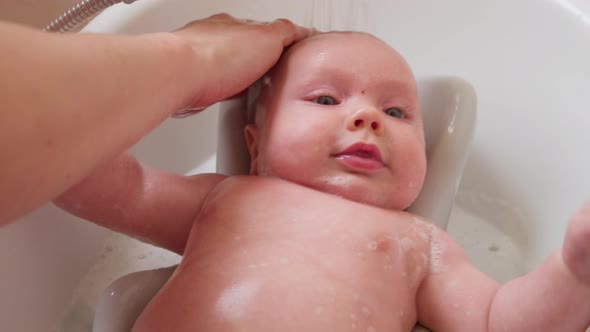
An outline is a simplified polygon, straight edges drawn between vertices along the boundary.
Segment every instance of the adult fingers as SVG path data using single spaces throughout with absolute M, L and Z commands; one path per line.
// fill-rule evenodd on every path
M 283 46 L 287 46 L 293 43 L 301 40 L 308 37 L 317 31 L 311 28 L 306 28 L 295 24 L 291 21 L 287 19 L 282 18 L 274 21 L 269 24 L 276 31 L 281 35 L 282 42 Z

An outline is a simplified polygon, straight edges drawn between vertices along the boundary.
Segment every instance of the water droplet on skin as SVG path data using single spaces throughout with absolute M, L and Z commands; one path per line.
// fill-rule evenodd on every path
M 428 256 L 427 258 L 426 254 L 422 253 L 424 254 L 421 254 L 421 257 L 424 265 L 427 265 L 428 263 Z
M 351 315 L 350 313 L 350 317 L 352 320 L 356 320 L 357 318 L 356 314 L 352 313 Z
M 370 326 L 369 328 L 368 326 L 367 332 L 376 332 L 376 329 L 374 327 Z
M 289 259 L 285 257 L 282 257 L 280 260 L 281 263 L 286 264 L 289 262 Z
M 414 222 L 419 223 L 423 223 L 424 221 L 420 218 L 416 216 L 415 216 L 412 218 Z
M 367 249 L 371 251 L 375 251 L 377 249 L 378 245 L 379 244 L 375 241 L 372 241 L 367 244 Z
M 354 322 L 353 324 L 352 322 L 351 327 L 353 330 L 356 329 L 357 326 Z
M 362 311 L 363 315 L 368 316 L 370 315 L 370 311 L 368 307 L 364 306 L 361 309 L 361 313 Z
M 319 313 L 320 315 L 323 309 L 321 306 L 317 306 L 315 309 L 315 313 L 319 315 Z
M 241 237 L 239 236 L 235 236 L 234 239 L 236 241 L 240 241 Z
M 399 247 L 402 254 L 406 252 L 414 247 L 414 244 L 412 240 L 408 238 L 402 238 L 399 242 Z

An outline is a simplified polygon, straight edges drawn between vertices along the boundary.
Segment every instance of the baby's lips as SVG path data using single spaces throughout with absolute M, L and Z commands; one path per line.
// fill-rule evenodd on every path
M 344 150 L 336 154 L 335 156 L 343 156 L 345 155 L 356 156 L 364 158 L 370 158 L 375 160 L 381 163 L 383 163 L 382 157 L 380 152 L 376 145 L 360 142 L 353 144 Z

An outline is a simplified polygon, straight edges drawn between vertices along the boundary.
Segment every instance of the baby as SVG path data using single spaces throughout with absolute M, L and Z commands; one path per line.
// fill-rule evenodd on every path
M 440 228 L 404 211 L 418 195 L 426 173 L 425 144 L 413 73 L 401 56 L 384 42 L 368 34 L 339 32 L 315 35 L 290 47 L 275 67 L 264 77 L 253 123 L 244 128 L 251 161 L 250 176 L 229 177 L 215 173 L 185 177 L 144 167 L 128 155 L 120 156 L 55 201 L 63 209 L 101 225 L 139 238 L 184 255 L 181 264 L 136 322 L 133 332 L 194 331 L 358 331 L 375 332 L 410 331 L 417 322 L 435 331 L 581 331 L 590 324 L 590 206 L 571 220 L 563 248 L 549 257 L 543 265 L 527 275 L 501 286 L 471 266 L 461 248 Z

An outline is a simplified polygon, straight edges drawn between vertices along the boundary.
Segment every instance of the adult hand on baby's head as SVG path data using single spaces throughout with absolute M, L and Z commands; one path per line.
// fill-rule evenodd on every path
M 208 18 L 191 22 L 182 28 L 171 33 L 188 43 L 194 54 L 194 66 L 186 70 L 194 70 L 195 82 L 199 83 L 195 88 L 195 94 L 191 106 L 196 108 L 209 106 L 219 101 L 230 98 L 242 92 L 271 68 L 278 60 L 285 47 L 312 34 L 313 30 L 298 26 L 286 19 L 281 19 L 267 23 L 248 20 L 240 20 L 226 14 L 218 14 Z

